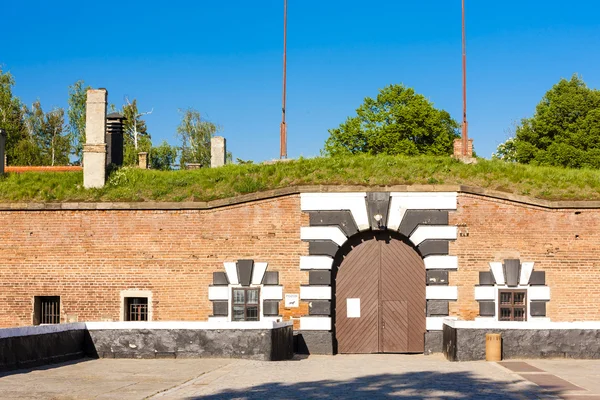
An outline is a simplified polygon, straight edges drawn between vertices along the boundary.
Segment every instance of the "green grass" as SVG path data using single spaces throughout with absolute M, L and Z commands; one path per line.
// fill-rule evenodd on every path
M 424 157 L 357 156 L 342 158 L 324 158 L 304 159 L 266 165 L 229 165 L 221 168 L 184 171 L 156 171 L 124 168 L 111 174 L 104 189 L 83 190 L 81 172 L 8 174 L 0 178 L 0 202 L 38 201 L 43 202 L 88 201 L 125 201 L 129 202 L 148 201 L 205 201 L 297 185 L 357 185 L 374 186 L 419 184 L 450 185 L 459 184 L 473 186 L 549 200 L 600 200 L 600 171 L 583 169 L 579 170 L 550 167 L 541 167 L 484 160 L 475 165 L 466 165 L 447 157 Z

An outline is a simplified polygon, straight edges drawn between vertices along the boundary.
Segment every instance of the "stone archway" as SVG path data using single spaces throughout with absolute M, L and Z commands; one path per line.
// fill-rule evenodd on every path
M 338 353 L 422 353 L 424 349 L 424 337 L 426 329 L 426 277 L 424 264 L 420 255 L 396 233 L 384 232 L 367 232 L 349 240 L 346 246 L 342 247 L 336 259 L 334 270 L 334 328 Z

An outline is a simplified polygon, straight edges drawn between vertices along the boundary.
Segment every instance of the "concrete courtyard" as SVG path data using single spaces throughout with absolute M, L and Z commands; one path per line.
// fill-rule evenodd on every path
M 86 360 L 0 374 L 0 398 L 5 399 L 201 399 L 370 399 L 394 397 L 404 399 L 554 399 L 558 398 L 587 400 L 600 399 L 600 361 L 566 360 L 539 360 L 501 364 L 484 362 L 449 363 L 442 356 L 404 355 L 339 355 L 300 357 L 284 362 L 266 362 L 224 359 L 173 359 L 151 360 L 115 359 Z

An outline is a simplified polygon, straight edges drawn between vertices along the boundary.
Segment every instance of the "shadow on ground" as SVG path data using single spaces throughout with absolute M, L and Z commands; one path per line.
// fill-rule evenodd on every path
M 96 360 L 95 358 L 85 357 L 83 358 L 78 358 L 73 360 L 51 363 L 39 366 L 29 367 L 30 368 L 23 367 L 18 369 L 0 370 L 0 378 L 1 378 L 13 375 L 27 374 L 34 371 L 44 371 L 82 363 Z
M 413 399 L 483 399 L 487 400 L 504 399 L 537 399 L 542 395 L 547 396 L 560 394 L 552 388 L 544 391 L 532 385 L 525 392 L 523 384 L 516 385 L 520 380 L 505 382 L 500 382 L 482 378 L 468 372 L 443 373 L 435 372 L 412 372 L 401 374 L 385 374 L 366 376 L 344 381 L 327 380 L 289 384 L 285 383 L 269 383 L 237 390 L 225 390 L 217 394 L 187 398 L 191 399 L 365 399 L 388 398 Z

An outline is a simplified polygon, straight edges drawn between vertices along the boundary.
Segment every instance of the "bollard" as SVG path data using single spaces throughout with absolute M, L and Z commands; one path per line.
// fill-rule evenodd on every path
M 486 334 L 486 361 L 501 361 L 502 357 L 501 334 Z

